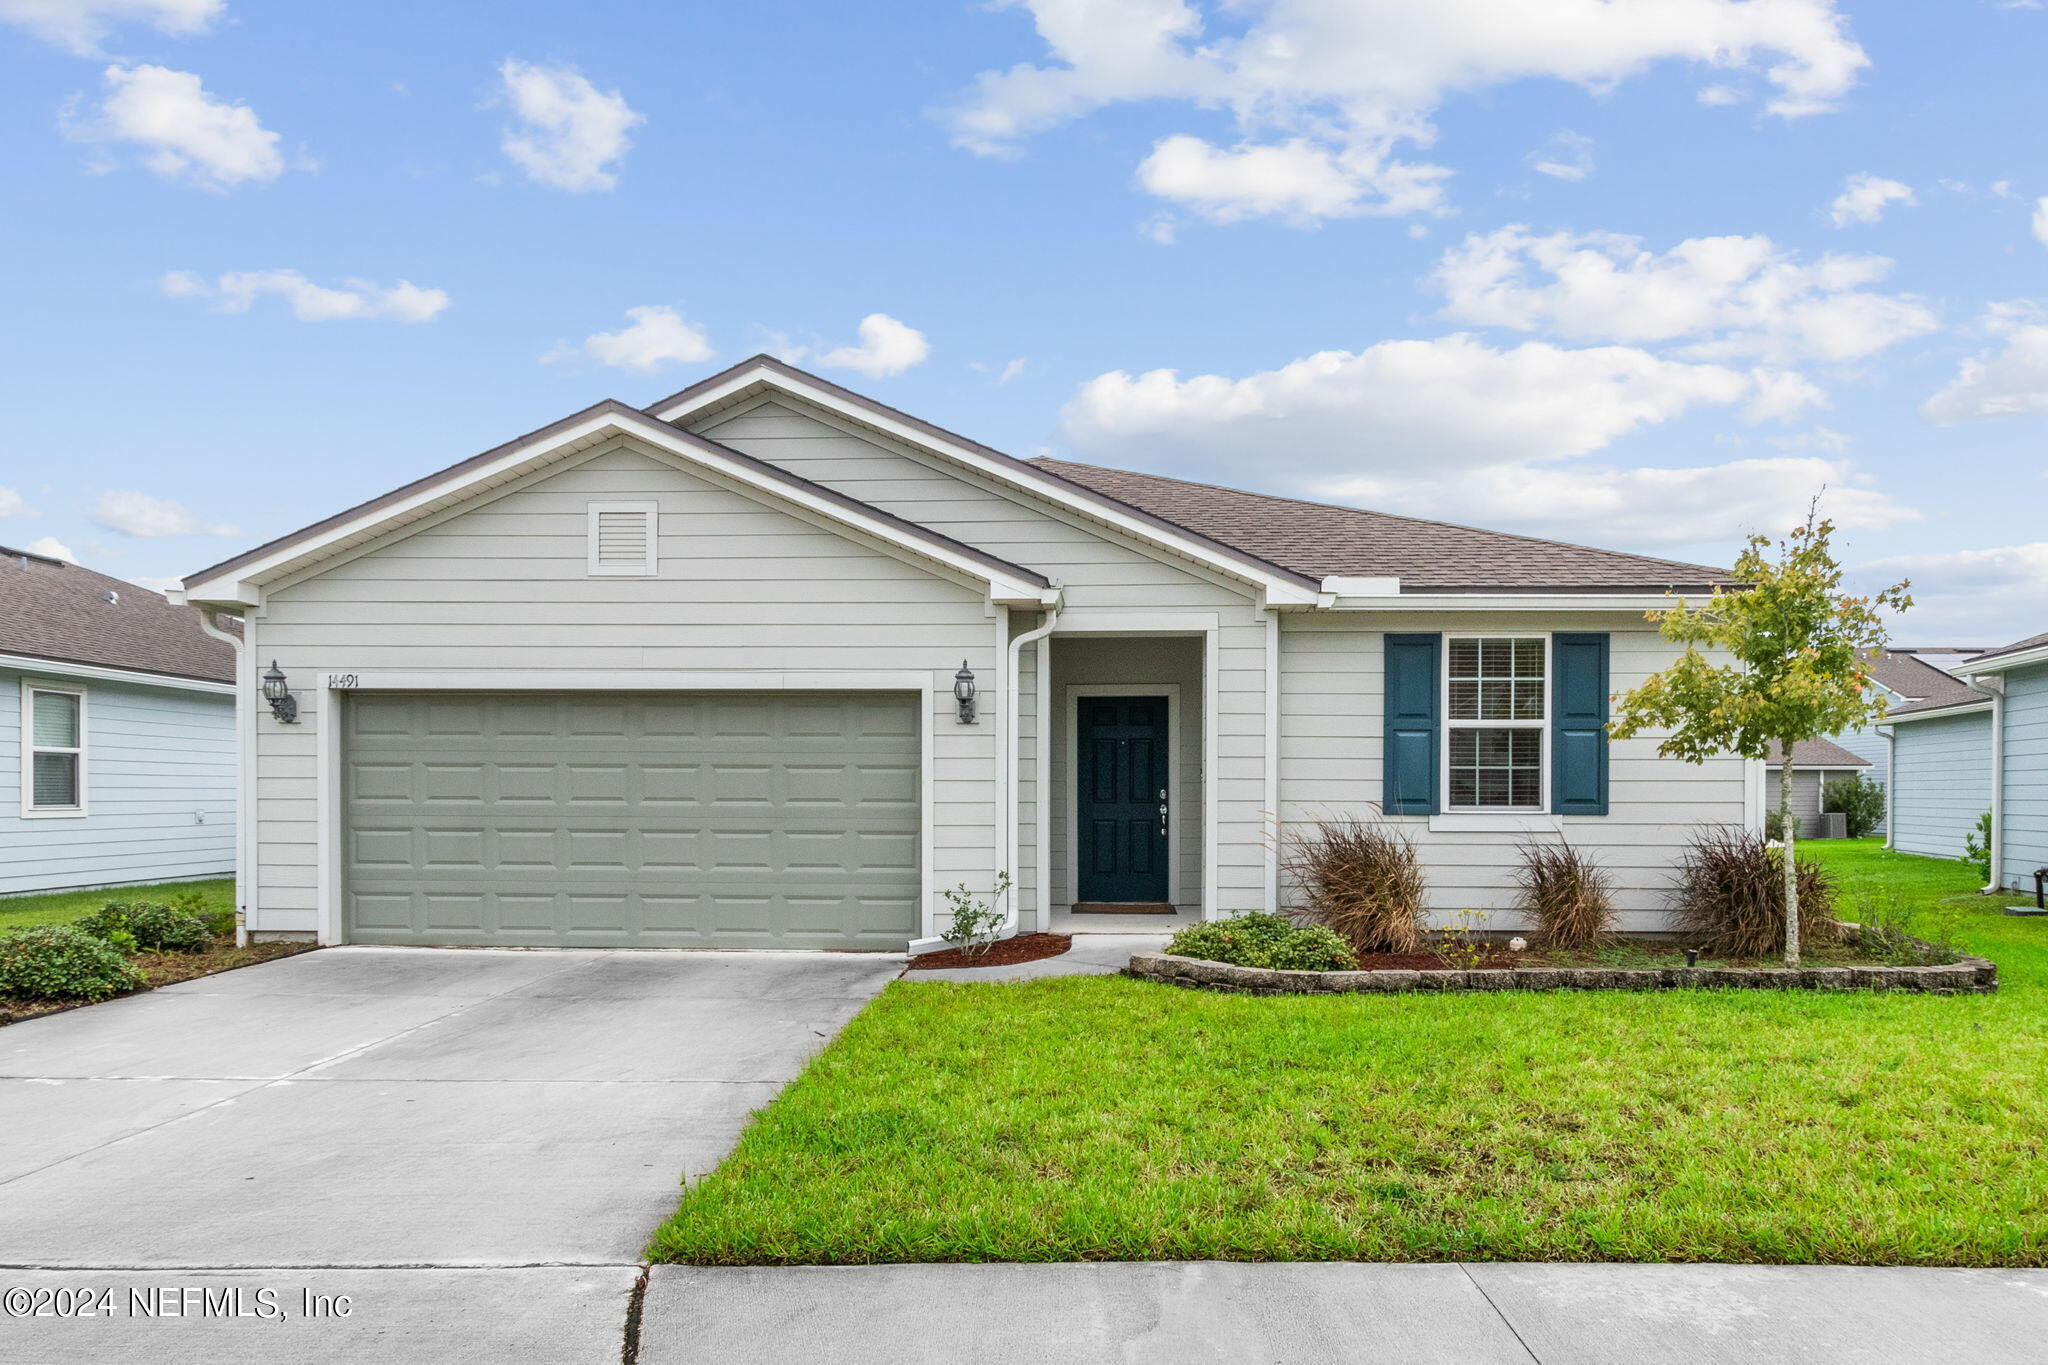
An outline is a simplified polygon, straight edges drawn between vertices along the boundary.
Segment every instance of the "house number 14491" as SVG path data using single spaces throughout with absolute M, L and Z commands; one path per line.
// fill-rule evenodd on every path
M 352 690 L 358 686 L 358 675 L 354 673 L 336 673 L 327 675 L 327 687 L 332 690 Z

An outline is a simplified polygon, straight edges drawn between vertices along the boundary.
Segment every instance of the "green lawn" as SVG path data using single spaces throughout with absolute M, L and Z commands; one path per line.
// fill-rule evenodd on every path
M 234 879 L 216 879 L 18 896 L 0 899 L 0 931 L 37 924 L 70 922 L 96 910 L 109 901 L 161 901 L 193 891 L 203 896 L 207 912 L 234 908 Z
M 1112 978 L 1065 978 L 1013 985 L 894 983 L 754 1122 L 731 1159 L 691 1190 L 651 1244 L 657 1259 L 715 1264 L 1108 1259 L 1489 1259 L 2042 1265 L 2048 1250 L 2048 922 L 2002 917 L 1964 865 L 1895 855 L 1864 842 L 1806 846 L 1854 887 L 1887 883 L 1925 905 L 1961 897 L 1964 944 L 1999 963 L 2003 989 L 1989 997 L 1727 992 L 1247 998 Z

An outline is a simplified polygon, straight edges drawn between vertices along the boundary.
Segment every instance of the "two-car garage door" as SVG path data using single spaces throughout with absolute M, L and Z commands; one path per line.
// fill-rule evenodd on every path
M 546 946 L 899 949 L 919 931 L 919 703 L 912 695 L 781 693 L 355 693 L 345 707 L 342 868 L 347 938 L 359 943 Z

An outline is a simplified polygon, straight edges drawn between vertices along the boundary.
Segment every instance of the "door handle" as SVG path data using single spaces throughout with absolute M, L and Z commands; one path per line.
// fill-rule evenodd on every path
M 1165 836 L 1168 832 L 1168 817 L 1169 807 L 1167 803 L 1167 789 L 1161 789 L 1158 794 L 1160 802 L 1158 809 L 1160 820 L 1160 835 Z

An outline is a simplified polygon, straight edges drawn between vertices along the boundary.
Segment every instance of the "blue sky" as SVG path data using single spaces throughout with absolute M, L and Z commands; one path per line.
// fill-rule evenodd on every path
M 1818 489 L 1864 582 L 1910 573 L 1922 604 L 1895 628 L 1903 642 L 1995 645 L 2048 628 L 2048 169 L 2039 146 L 2048 12 L 2035 4 L 1745 0 L 1440 0 L 1429 5 L 1338 0 L 1043 0 L 1005 5 L 277 5 L 238 0 L 0 0 L 6 399 L 12 420 L 0 449 L 0 543 L 61 546 L 101 570 L 149 583 L 181 575 L 610 395 L 641 405 L 754 351 L 773 350 L 905 409 L 1018 454 L 1049 453 L 1690 559 L 1726 562 L 1746 530 L 1782 531 Z

